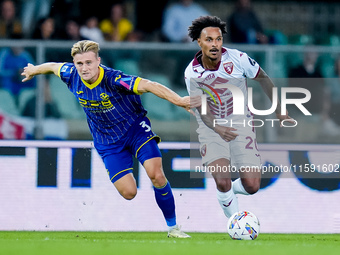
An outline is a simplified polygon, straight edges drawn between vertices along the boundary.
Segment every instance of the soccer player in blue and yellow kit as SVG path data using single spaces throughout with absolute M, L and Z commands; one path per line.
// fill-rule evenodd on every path
M 86 114 L 89 127 L 94 140 L 94 145 L 102 159 L 112 182 L 120 194 L 126 199 L 130 200 L 134 198 L 137 192 L 136 182 L 132 174 L 133 161 L 132 156 L 136 157 L 144 167 L 153 184 L 156 201 L 162 211 L 169 229 L 168 237 L 186 238 L 190 236 L 181 231 L 176 222 L 175 205 L 173 194 L 170 185 L 163 172 L 161 154 L 157 144 L 161 139 L 153 133 L 150 122 L 146 115 L 147 111 L 142 106 L 140 97 L 142 93 L 150 92 L 178 106 L 190 111 L 190 97 L 181 97 L 171 90 L 161 84 L 138 77 L 124 74 L 123 72 L 101 65 L 101 60 L 99 56 L 99 44 L 85 39 L 74 44 L 71 50 L 71 54 L 74 63 L 62 63 L 50 62 L 37 65 L 28 64 L 21 75 L 26 77 L 22 81 L 27 81 L 40 74 L 54 74 L 60 77 L 82 106 Z

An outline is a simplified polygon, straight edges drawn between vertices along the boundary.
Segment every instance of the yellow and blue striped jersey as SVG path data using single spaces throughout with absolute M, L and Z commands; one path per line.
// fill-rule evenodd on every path
M 64 63 L 59 70 L 59 75 L 63 82 L 66 83 L 69 89 L 75 96 L 83 108 L 86 114 L 89 127 L 95 143 L 104 144 L 109 144 L 117 142 L 128 130 L 138 117 L 146 115 L 146 110 L 142 107 L 140 96 L 137 90 L 141 78 L 135 76 L 127 75 L 120 71 L 101 65 L 99 66 L 100 72 L 99 77 L 95 83 L 89 84 L 80 77 L 73 63 Z

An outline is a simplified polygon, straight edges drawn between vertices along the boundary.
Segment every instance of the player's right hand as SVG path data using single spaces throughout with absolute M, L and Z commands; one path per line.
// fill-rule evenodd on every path
M 24 71 L 20 74 L 26 77 L 22 79 L 22 82 L 25 82 L 32 79 L 34 77 L 33 72 L 34 65 L 33 65 L 29 63 L 28 64 L 25 68 L 24 66 Z
M 279 113 L 276 114 L 277 118 L 280 120 L 280 127 L 284 127 L 283 126 L 282 122 L 285 121 L 289 123 L 294 125 L 295 123 L 296 125 L 296 121 L 293 119 L 288 115 L 288 111 L 286 109 L 286 114 L 284 115 L 282 115 Z
M 217 125 L 214 127 L 214 131 L 220 135 L 222 139 L 224 139 L 226 141 L 230 141 L 235 139 L 235 138 L 239 135 L 231 131 L 236 131 L 237 129 L 230 127 L 228 127 Z

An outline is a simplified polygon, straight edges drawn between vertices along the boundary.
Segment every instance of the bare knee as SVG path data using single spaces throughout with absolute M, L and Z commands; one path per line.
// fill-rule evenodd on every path
M 132 189 L 128 190 L 126 189 L 124 190 L 119 192 L 123 198 L 124 197 L 127 200 L 131 200 L 135 197 L 137 193 L 137 189 Z
M 217 189 L 222 192 L 226 192 L 230 190 L 231 188 L 231 180 L 226 178 L 215 178 L 215 181 Z
M 259 178 L 245 178 L 247 179 L 242 179 L 242 184 L 245 190 L 250 194 L 254 194 L 260 189 L 260 185 L 261 179 Z
M 129 173 L 116 181 L 115 183 L 114 181 L 114 185 L 122 197 L 123 197 L 128 200 L 129 200 L 133 199 L 136 195 L 137 193 L 137 189 L 136 182 L 132 174 L 133 173 Z
M 146 169 L 148 176 L 155 187 L 161 187 L 165 185 L 167 181 L 163 171 L 162 165 L 161 158 L 154 158 L 144 162 L 144 168 Z
M 154 174 L 149 176 L 151 181 L 153 185 L 153 186 L 157 187 L 161 187 L 165 185 L 167 181 L 165 176 L 162 171 L 155 171 Z

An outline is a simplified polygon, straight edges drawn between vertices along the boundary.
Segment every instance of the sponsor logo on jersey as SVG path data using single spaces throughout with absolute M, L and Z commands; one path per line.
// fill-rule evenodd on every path
M 89 100 L 81 98 L 78 98 L 81 105 L 86 108 L 96 108 L 101 110 L 114 109 L 114 107 L 110 100 L 109 96 L 105 93 L 101 93 L 99 97 L 103 100 Z M 78 95 L 78 92 L 77 93 Z

